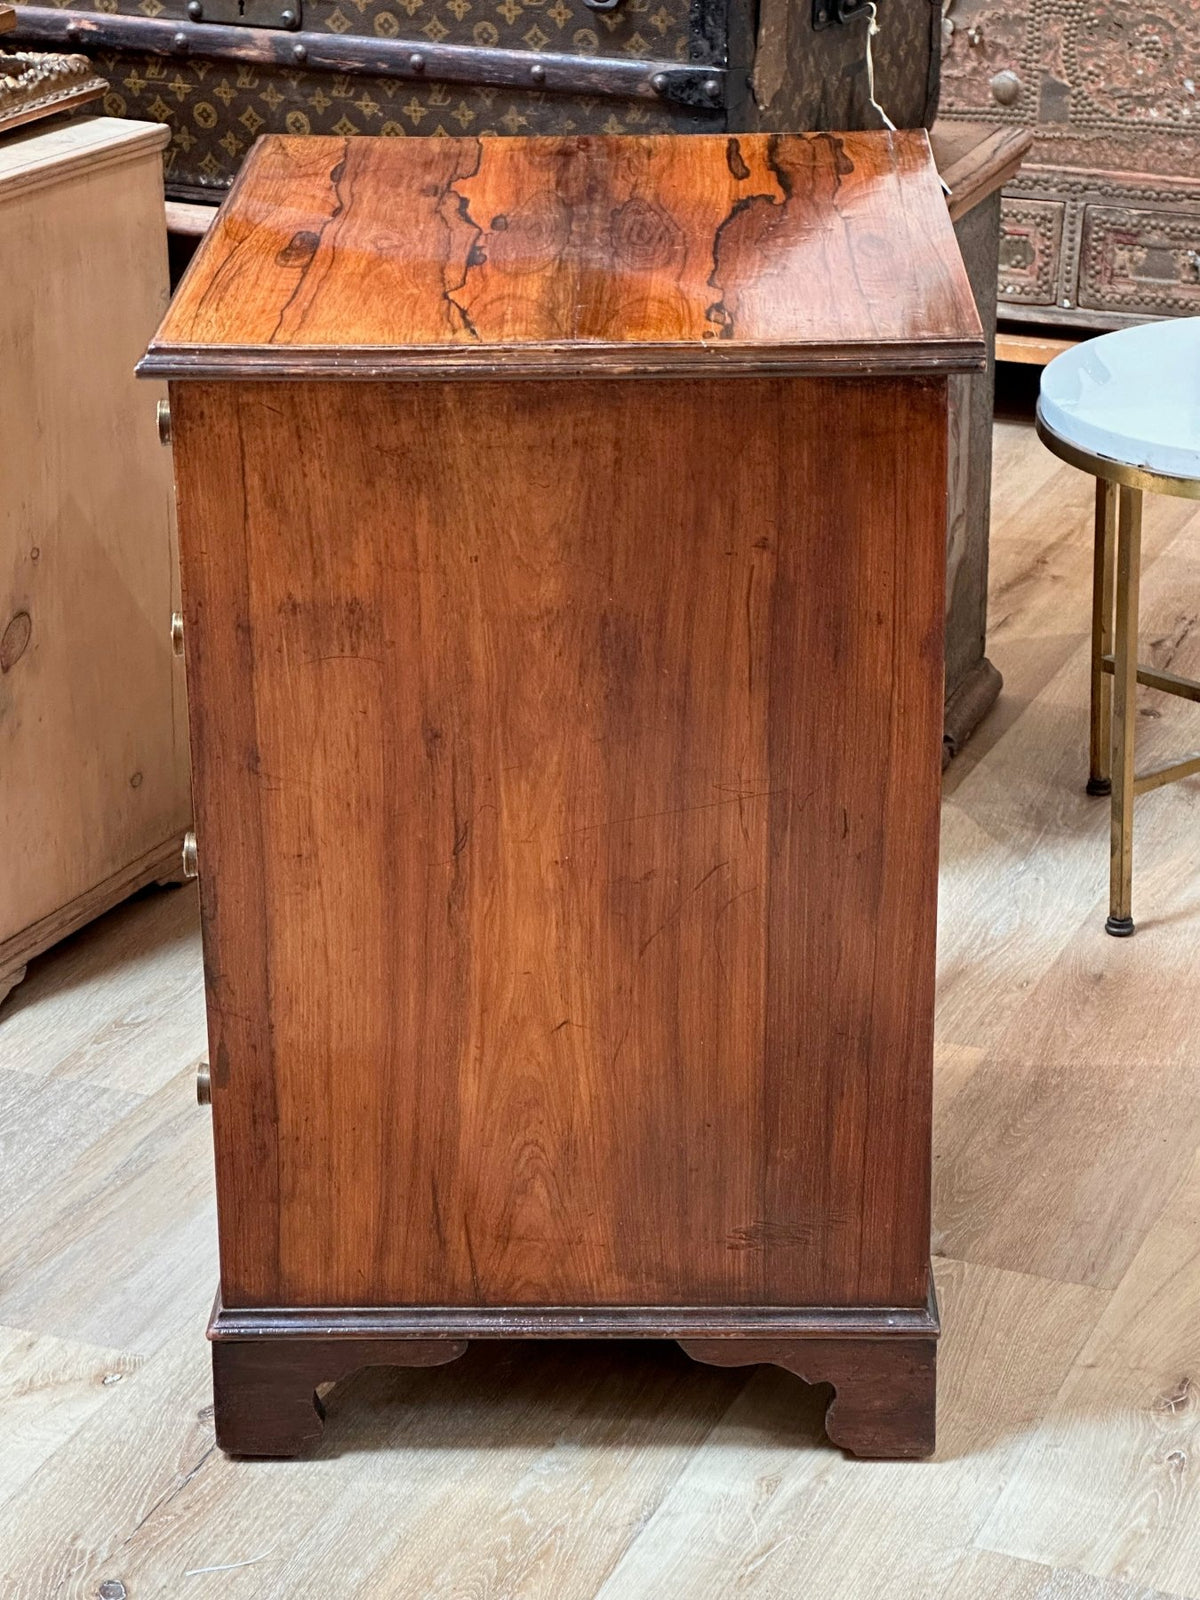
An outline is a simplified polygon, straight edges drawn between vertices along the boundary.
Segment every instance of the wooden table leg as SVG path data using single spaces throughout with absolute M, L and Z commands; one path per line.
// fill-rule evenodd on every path
M 467 1341 L 429 1340 L 272 1339 L 268 1338 L 213 1341 L 214 1417 L 217 1443 L 228 1454 L 242 1456 L 295 1457 L 321 1437 L 325 1412 L 316 1392 L 317 1385 L 338 1380 L 368 1366 L 432 1366 L 448 1363 L 465 1353 Z
M 724 1366 L 772 1364 L 786 1368 L 809 1384 L 830 1383 L 836 1391 L 826 1414 L 826 1432 L 830 1440 L 855 1456 L 886 1459 L 927 1457 L 935 1448 L 936 1341 L 928 1338 L 916 1339 L 799 1339 L 767 1340 L 745 1339 L 680 1340 L 683 1351 L 697 1361 Z

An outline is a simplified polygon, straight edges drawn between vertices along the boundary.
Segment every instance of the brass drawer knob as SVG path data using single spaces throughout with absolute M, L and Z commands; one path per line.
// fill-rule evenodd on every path
M 171 444 L 171 419 L 170 404 L 168 400 L 160 399 L 157 403 L 157 426 L 160 443 L 164 445 Z
M 175 656 L 182 656 L 184 650 L 183 627 L 183 617 L 181 612 L 174 610 L 171 614 L 170 633 L 172 648 Z
M 202 1106 L 211 1105 L 211 1084 L 210 1063 L 205 1060 L 200 1062 L 197 1068 L 196 1083 L 196 1093 L 197 1103 Z
M 193 830 L 188 830 L 183 837 L 181 856 L 182 872 L 184 877 L 189 880 L 197 878 L 198 872 L 198 857 L 196 836 Z

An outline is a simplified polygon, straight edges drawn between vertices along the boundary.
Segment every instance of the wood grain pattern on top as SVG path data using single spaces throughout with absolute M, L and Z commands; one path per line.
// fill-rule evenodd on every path
M 984 362 L 981 329 L 924 132 L 846 134 L 514 139 L 339 139 L 274 137 L 260 140 L 187 275 L 140 370 L 170 376 L 454 376 L 459 374 L 769 370 L 800 372 L 970 370 Z

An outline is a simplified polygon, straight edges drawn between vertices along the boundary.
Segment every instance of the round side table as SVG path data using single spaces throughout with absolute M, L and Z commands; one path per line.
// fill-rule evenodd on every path
M 1037 416 L 1038 435 L 1056 455 L 1097 478 L 1091 653 L 1091 714 L 1089 794 L 1111 794 L 1110 908 L 1105 930 L 1117 937 L 1132 935 L 1132 842 L 1134 796 L 1200 772 L 1200 753 L 1139 775 L 1135 770 L 1135 691 L 1138 683 L 1200 703 L 1200 682 L 1137 665 L 1142 497 L 1148 491 L 1200 499 L 1200 317 L 1135 326 L 1082 343 L 1054 359 L 1043 372 Z

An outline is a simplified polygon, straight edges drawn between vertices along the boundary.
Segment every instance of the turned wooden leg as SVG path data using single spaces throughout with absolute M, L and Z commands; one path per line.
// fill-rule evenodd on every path
M 856 1456 L 882 1458 L 920 1458 L 932 1454 L 935 1446 L 936 1340 L 928 1338 L 846 1339 L 721 1339 L 679 1340 L 685 1352 L 697 1361 L 724 1366 L 772 1364 L 788 1369 L 809 1384 L 830 1383 L 836 1391 L 827 1411 L 825 1425 L 829 1440 Z
M 449 1362 L 464 1354 L 468 1342 L 448 1340 L 263 1338 L 214 1340 L 212 1347 L 215 1427 L 218 1446 L 231 1455 L 285 1457 L 296 1456 L 322 1436 L 325 1410 L 316 1394 L 316 1385 L 336 1381 L 368 1366 L 433 1366 Z

